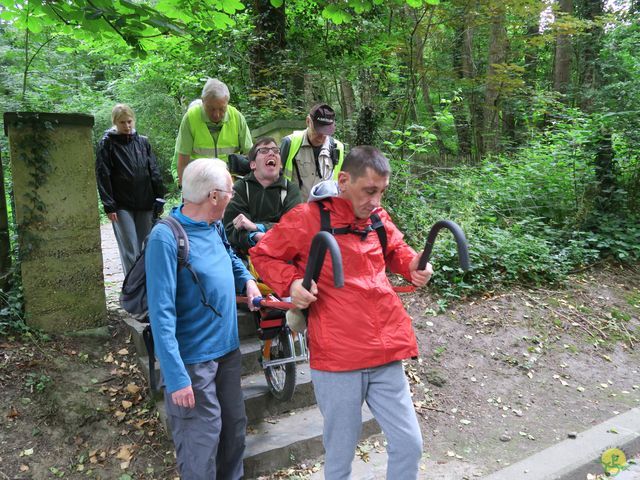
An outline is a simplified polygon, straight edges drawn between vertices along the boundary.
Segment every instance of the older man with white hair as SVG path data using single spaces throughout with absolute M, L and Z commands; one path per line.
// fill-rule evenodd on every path
M 182 120 L 176 142 L 175 153 L 172 165 L 172 173 L 180 186 L 182 182 L 182 173 L 187 164 L 194 158 L 215 157 L 226 161 L 229 154 L 236 153 L 246 154 L 252 146 L 251 134 L 244 117 L 235 107 L 229 105 L 230 93 L 226 84 L 219 80 L 210 78 L 206 82 L 201 94 L 201 98 L 192 102 Z
M 229 246 L 221 220 L 233 193 L 231 177 L 221 159 L 202 159 L 193 160 L 183 171 L 183 205 L 172 210 L 171 215 L 183 226 L 189 241 L 188 261 L 198 278 L 199 283 L 187 268 L 177 268 L 177 242 L 170 228 L 160 223 L 152 230 L 146 247 L 145 262 L 150 322 L 165 389 L 164 402 L 176 450 L 178 468 L 183 479 L 238 479 L 243 477 L 243 456 L 245 445 L 246 416 L 240 383 L 241 367 L 235 298 L 237 292 L 245 293 L 250 303 L 260 293 L 253 278 Z

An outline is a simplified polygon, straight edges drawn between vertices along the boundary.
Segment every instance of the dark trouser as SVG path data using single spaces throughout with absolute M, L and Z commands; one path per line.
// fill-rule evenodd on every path
M 243 478 L 243 457 L 245 446 L 246 417 L 243 397 L 240 384 L 241 368 L 241 355 L 238 349 L 217 360 L 185 366 L 191 379 L 195 397 L 196 408 L 188 409 L 174 405 L 169 394 L 165 393 L 164 401 L 176 451 L 178 469 L 183 480 L 235 480 Z
M 143 241 L 151 230 L 153 215 L 153 211 L 133 211 L 118 209 L 117 212 L 118 221 L 112 223 L 121 259 L 123 270 L 125 276 L 131 268 L 136 259 L 140 253 Z

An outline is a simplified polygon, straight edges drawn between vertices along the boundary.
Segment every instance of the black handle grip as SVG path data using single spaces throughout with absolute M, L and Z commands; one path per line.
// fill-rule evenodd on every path
M 317 282 L 319 277 L 327 250 L 330 252 L 333 268 L 334 286 L 340 288 L 344 286 L 344 279 L 341 253 L 336 240 L 329 232 L 321 231 L 315 235 L 312 241 L 308 260 L 302 285 L 305 289 L 310 290 L 312 280 Z
M 434 224 L 430 231 L 422 254 L 419 261 L 418 270 L 424 270 L 430 258 L 436 237 L 441 229 L 446 228 L 452 232 L 457 245 L 457 249 L 460 265 L 463 271 L 469 270 L 470 266 L 467 241 L 463 230 L 455 222 L 448 220 L 440 220 Z

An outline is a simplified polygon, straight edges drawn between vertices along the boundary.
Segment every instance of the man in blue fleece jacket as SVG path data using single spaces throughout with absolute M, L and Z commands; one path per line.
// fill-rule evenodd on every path
M 243 455 L 245 447 L 246 414 L 240 385 L 241 365 L 235 299 L 236 291 L 246 293 L 252 310 L 251 300 L 260 294 L 254 279 L 233 252 L 227 240 L 221 220 L 233 193 L 233 183 L 224 163 L 216 159 L 199 159 L 190 163 L 184 171 L 182 183 L 183 205 L 170 212 L 183 226 L 189 238 L 189 261 L 204 289 L 208 306 L 203 303 L 200 289 L 186 268 L 177 269 L 177 246 L 175 238 L 168 226 L 159 223 L 153 230 L 146 245 L 145 263 L 150 321 L 165 388 L 164 402 L 176 450 L 178 468 L 183 480 L 240 479 L 243 475 Z

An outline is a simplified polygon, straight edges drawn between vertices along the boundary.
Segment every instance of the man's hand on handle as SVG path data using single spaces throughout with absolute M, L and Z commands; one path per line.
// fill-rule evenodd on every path
M 253 280 L 248 280 L 245 287 L 248 307 L 251 311 L 257 311 L 260 307 L 255 306 L 253 302 L 254 298 L 261 297 L 262 295 L 255 281 Z
M 427 263 L 425 270 L 417 270 L 421 254 L 417 254 L 411 262 L 409 266 L 409 270 L 411 275 L 411 280 L 413 284 L 418 287 L 422 287 L 428 283 L 433 273 L 433 269 L 431 264 Z
M 112 222 L 117 222 L 118 220 L 117 214 L 116 212 L 112 212 L 107 214 L 108 219 Z
M 313 302 L 317 300 L 318 289 L 315 281 L 312 280 L 311 288 L 310 291 L 305 289 L 302 285 L 304 279 L 297 279 L 292 282 L 290 289 L 290 293 L 294 306 L 299 309 L 306 309 Z

